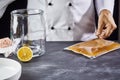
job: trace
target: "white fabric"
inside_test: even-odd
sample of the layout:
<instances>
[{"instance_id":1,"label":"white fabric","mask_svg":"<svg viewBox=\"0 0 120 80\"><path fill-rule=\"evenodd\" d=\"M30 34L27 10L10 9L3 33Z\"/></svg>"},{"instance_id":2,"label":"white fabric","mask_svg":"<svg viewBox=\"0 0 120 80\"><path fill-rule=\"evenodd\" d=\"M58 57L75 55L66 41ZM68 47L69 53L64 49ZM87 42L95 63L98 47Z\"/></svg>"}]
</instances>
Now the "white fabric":
<instances>
[{"instance_id":1,"label":"white fabric","mask_svg":"<svg viewBox=\"0 0 120 80\"><path fill-rule=\"evenodd\" d=\"M0 18L1 18L5 11L7 7L11 2L16 1L14 0L0 0Z\"/></svg>"},{"instance_id":2,"label":"white fabric","mask_svg":"<svg viewBox=\"0 0 120 80\"><path fill-rule=\"evenodd\" d=\"M114 4L114 0L108 0L110 1L106 0L96 0L96 5L98 14L99 14L101 10L105 9L109 10L113 15Z\"/></svg>"},{"instance_id":3,"label":"white fabric","mask_svg":"<svg viewBox=\"0 0 120 80\"><path fill-rule=\"evenodd\" d=\"M49 41L81 41L79 40L85 41L90 39L95 38L95 37L94 33L96 29L95 28L95 20L93 0L28 0L28 4L27 8L30 9L42 9L45 13L45 18L47 26L46 27L46 40ZM114 1L115 0L96 0L96 4L98 13L103 9L107 9L111 11L111 13L113 13ZM69 3L72 3L72 6L69 6ZM52 5L48 5L51 1ZM54 30L51 29L51 27L54 27ZM72 30L68 30L69 26L71 29Z\"/></svg>"}]
</instances>

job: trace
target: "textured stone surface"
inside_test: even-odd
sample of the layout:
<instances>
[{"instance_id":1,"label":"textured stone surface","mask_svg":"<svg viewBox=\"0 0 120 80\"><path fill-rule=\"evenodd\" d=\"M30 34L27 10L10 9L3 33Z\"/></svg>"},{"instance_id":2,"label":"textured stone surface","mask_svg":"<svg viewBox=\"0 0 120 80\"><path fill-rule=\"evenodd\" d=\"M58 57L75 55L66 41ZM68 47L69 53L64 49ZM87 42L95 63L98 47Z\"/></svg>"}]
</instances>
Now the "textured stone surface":
<instances>
[{"instance_id":1,"label":"textured stone surface","mask_svg":"<svg viewBox=\"0 0 120 80\"><path fill-rule=\"evenodd\" d=\"M120 78L120 49L117 50L101 56L95 59L89 59L85 57L82 55L76 54L72 52L68 51L65 51L62 49L73 44L77 42L48 42L46 45L46 52L43 56L31 59L33 60L27 63L25 63L19 62L21 63L23 68L22 75L20 79L21 80L119 80ZM14 56L9 57L17 60L18 59Z\"/></svg>"}]
</instances>

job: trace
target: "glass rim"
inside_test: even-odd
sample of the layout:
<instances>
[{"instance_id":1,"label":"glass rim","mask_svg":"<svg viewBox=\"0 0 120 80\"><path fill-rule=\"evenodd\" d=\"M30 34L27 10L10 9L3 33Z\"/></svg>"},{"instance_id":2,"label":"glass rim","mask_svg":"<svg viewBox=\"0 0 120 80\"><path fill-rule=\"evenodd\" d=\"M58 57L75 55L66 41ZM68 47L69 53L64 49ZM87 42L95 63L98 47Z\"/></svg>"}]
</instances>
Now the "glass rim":
<instances>
[{"instance_id":1,"label":"glass rim","mask_svg":"<svg viewBox=\"0 0 120 80\"><path fill-rule=\"evenodd\" d=\"M11 10L11 15L14 14L14 15L25 16L34 15L41 14L42 15L44 11L40 9L17 9L12 11ZM27 12L32 11L32 13L27 13L29 14L23 13L26 11Z\"/></svg>"}]
</instances>

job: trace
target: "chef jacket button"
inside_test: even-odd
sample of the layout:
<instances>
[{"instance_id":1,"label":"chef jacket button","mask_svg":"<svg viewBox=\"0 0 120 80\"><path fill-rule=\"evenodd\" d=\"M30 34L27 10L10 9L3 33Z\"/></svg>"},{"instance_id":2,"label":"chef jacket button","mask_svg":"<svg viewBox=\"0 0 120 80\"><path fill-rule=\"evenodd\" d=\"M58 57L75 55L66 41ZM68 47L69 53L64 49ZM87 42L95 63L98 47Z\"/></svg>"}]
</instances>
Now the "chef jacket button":
<instances>
[{"instance_id":1,"label":"chef jacket button","mask_svg":"<svg viewBox=\"0 0 120 80\"><path fill-rule=\"evenodd\" d=\"M50 2L50 3L47 4L50 6L54 5Z\"/></svg>"},{"instance_id":2,"label":"chef jacket button","mask_svg":"<svg viewBox=\"0 0 120 80\"><path fill-rule=\"evenodd\" d=\"M54 30L56 28L52 27L51 26L51 30Z\"/></svg>"},{"instance_id":3,"label":"chef jacket button","mask_svg":"<svg viewBox=\"0 0 120 80\"><path fill-rule=\"evenodd\" d=\"M68 30L71 30L71 27L68 27Z\"/></svg>"},{"instance_id":4,"label":"chef jacket button","mask_svg":"<svg viewBox=\"0 0 120 80\"><path fill-rule=\"evenodd\" d=\"M69 6L72 6L72 3L69 3Z\"/></svg>"}]
</instances>

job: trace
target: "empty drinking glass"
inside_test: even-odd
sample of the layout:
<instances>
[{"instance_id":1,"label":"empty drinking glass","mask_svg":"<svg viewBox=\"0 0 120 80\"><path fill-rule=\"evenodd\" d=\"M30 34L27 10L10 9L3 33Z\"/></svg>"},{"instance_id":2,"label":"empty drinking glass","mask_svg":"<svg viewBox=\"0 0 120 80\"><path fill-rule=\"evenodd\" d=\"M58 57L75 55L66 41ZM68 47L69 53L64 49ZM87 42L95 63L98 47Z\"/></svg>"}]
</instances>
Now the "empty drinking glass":
<instances>
[{"instance_id":1,"label":"empty drinking glass","mask_svg":"<svg viewBox=\"0 0 120 80\"><path fill-rule=\"evenodd\" d=\"M11 12L11 28L10 30L11 38L13 41L13 42L17 43L17 45L16 52L20 47L24 46L27 46L31 48L33 52L33 57L38 56L39 56L45 53L45 24L43 15L43 11L42 10L30 9L18 9L20 10L15 10Z\"/></svg>"}]
</instances>

